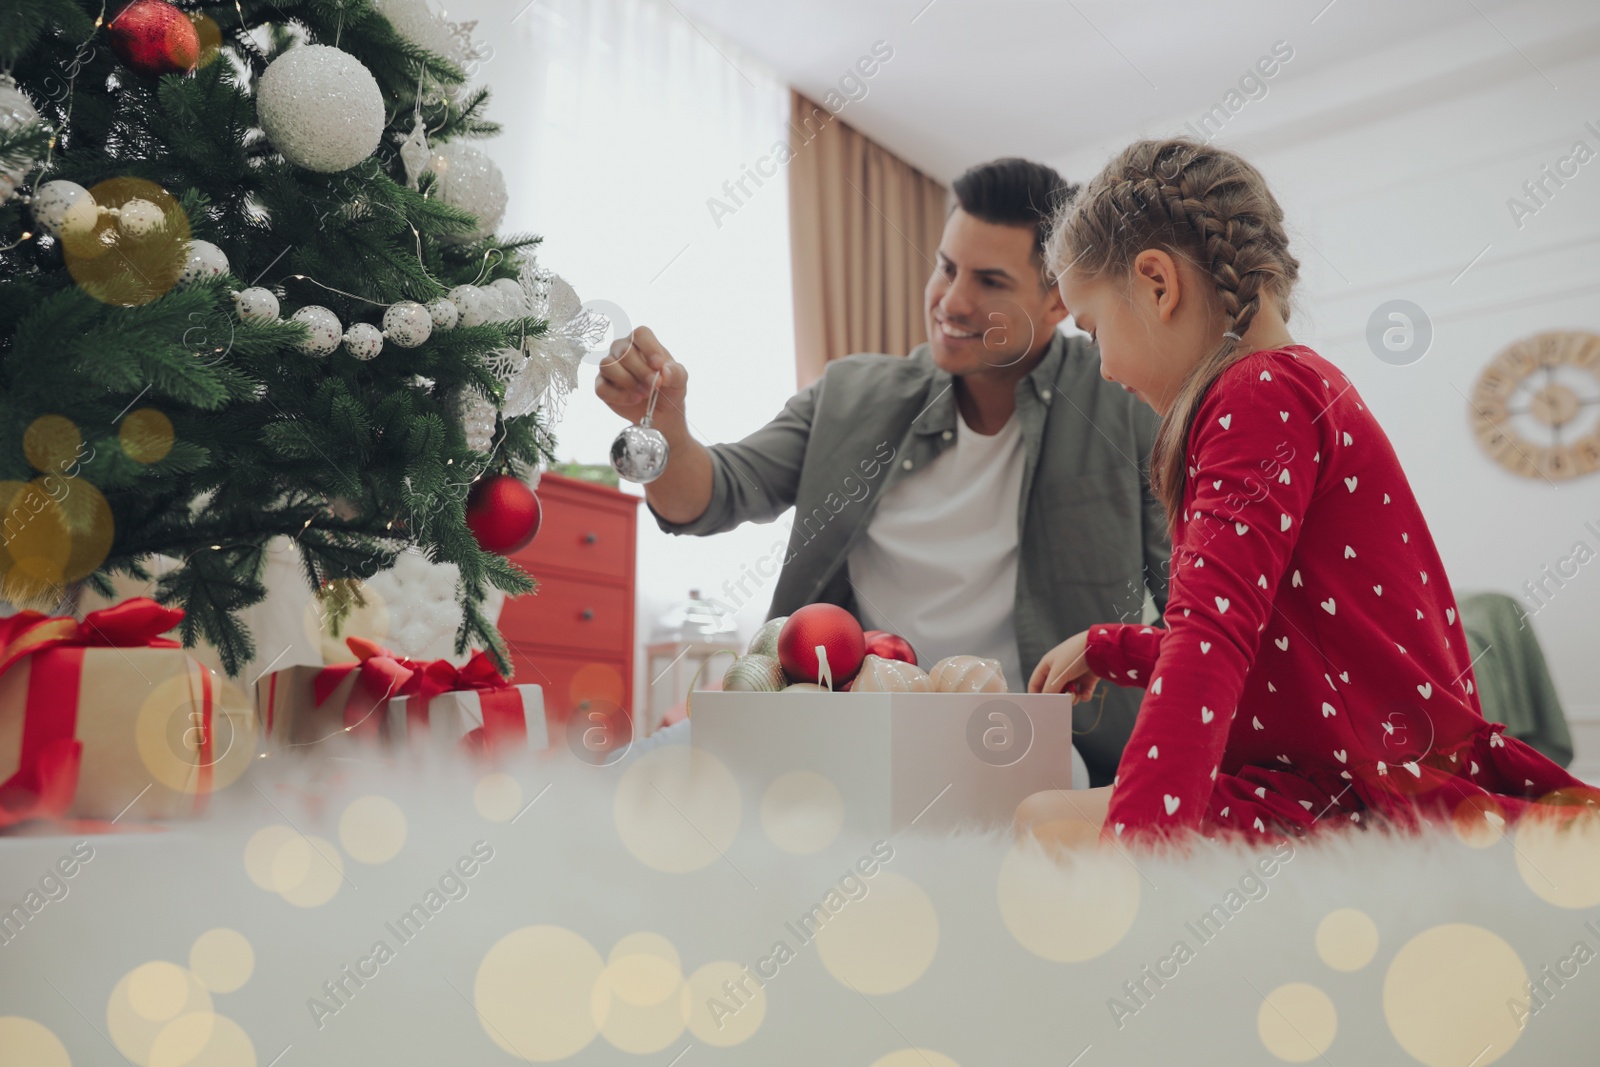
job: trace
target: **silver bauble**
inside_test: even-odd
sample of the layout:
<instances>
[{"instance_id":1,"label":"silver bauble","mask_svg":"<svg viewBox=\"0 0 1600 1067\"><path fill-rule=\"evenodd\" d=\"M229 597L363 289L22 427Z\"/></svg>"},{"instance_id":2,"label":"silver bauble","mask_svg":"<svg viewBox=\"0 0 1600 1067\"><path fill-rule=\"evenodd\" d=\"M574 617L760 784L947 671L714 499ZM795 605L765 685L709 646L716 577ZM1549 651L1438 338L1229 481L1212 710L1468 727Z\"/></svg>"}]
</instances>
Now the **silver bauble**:
<instances>
[{"instance_id":1,"label":"silver bauble","mask_svg":"<svg viewBox=\"0 0 1600 1067\"><path fill-rule=\"evenodd\" d=\"M279 302L275 294L265 288L257 287L250 287L235 293L233 298L236 312L242 320L256 322L276 321L279 316Z\"/></svg>"},{"instance_id":2,"label":"silver bauble","mask_svg":"<svg viewBox=\"0 0 1600 1067\"><path fill-rule=\"evenodd\" d=\"M440 238L450 243L470 243L494 232L503 218L508 198L505 182L499 169L488 155L474 146L461 142L453 142L437 147L428 168L438 178L433 193L441 202L478 216L478 226L468 233Z\"/></svg>"},{"instance_id":3,"label":"silver bauble","mask_svg":"<svg viewBox=\"0 0 1600 1067\"><path fill-rule=\"evenodd\" d=\"M440 298L429 302L426 306L435 327L440 330L448 330L454 328L458 323L460 315L460 310L454 302L447 298Z\"/></svg>"},{"instance_id":4,"label":"silver bauble","mask_svg":"<svg viewBox=\"0 0 1600 1067\"><path fill-rule=\"evenodd\" d=\"M191 239L189 246L188 257L178 279L178 285L185 285L217 277L227 272L229 268L228 260L224 252L213 243L198 239Z\"/></svg>"},{"instance_id":5,"label":"silver bauble","mask_svg":"<svg viewBox=\"0 0 1600 1067\"><path fill-rule=\"evenodd\" d=\"M132 198L122 205L118 214L117 225L120 233L132 238L142 238L154 233L165 225L165 217L160 207L150 201L140 198Z\"/></svg>"},{"instance_id":6,"label":"silver bauble","mask_svg":"<svg viewBox=\"0 0 1600 1067\"><path fill-rule=\"evenodd\" d=\"M473 284L458 285L449 291L448 298L456 307L459 313L459 325L467 328L487 322L491 309L490 301L484 296L483 291Z\"/></svg>"},{"instance_id":7,"label":"silver bauble","mask_svg":"<svg viewBox=\"0 0 1600 1067\"><path fill-rule=\"evenodd\" d=\"M400 301L386 308L383 318L383 334L387 339L404 348L416 347L427 341L431 334L434 325L428 308L414 301Z\"/></svg>"},{"instance_id":8,"label":"silver bauble","mask_svg":"<svg viewBox=\"0 0 1600 1067\"><path fill-rule=\"evenodd\" d=\"M307 328L307 340L299 346L299 350L312 355L325 356L336 350L343 338L343 329L336 315L325 307L311 305L299 309L291 316L290 321L304 323Z\"/></svg>"},{"instance_id":9,"label":"silver bauble","mask_svg":"<svg viewBox=\"0 0 1600 1067\"><path fill-rule=\"evenodd\" d=\"M255 96L259 121L270 143L292 164L321 173L341 172L368 158L377 147L386 122L383 95L371 73L355 57L332 46L312 44L293 47L274 60L258 80Z\"/></svg>"},{"instance_id":10,"label":"silver bauble","mask_svg":"<svg viewBox=\"0 0 1600 1067\"><path fill-rule=\"evenodd\" d=\"M642 484L649 483L660 477L668 465L670 450L665 436L652 426L630 425L622 430L612 444L610 456L611 465L623 479Z\"/></svg>"},{"instance_id":11,"label":"silver bauble","mask_svg":"<svg viewBox=\"0 0 1600 1067\"><path fill-rule=\"evenodd\" d=\"M345 333L343 340L346 350L355 358L362 361L368 361L376 357L381 351L384 339L381 331L375 325L359 322L353 324Z\"/></svg>"},{"instance_id":12,"label":"silver bauble","mask_svg":"<svg viewBox=\"0 0 1600 1067\"><path fill-rule=\"evenodd\" d=\"M89 233L97 224L99 211L98 206L87 189L71 181L55 180L42 184L32 195L31 210L36 223L58 239L70 235L75 236Z\"/></svg>"},{"instance_id":13,"label":"silver bauble","mask_svg":"<svg viewBox=\"0 0 1600 1067\"><path fill-rule=\"evenodd\" d=\"M777 659L767 655L746 655L735 660L725 673L722 680L723 691L774 692L782 690L788 683Z\"/></svg>"},{"instance_id":14,"label":"silver bauble","mask_svg":"<svg viewBox=\"0 0 1600 1067\"><path fill-rule=\"evenodd\" d=\"M746 655L758 655L778 657L778 637L789 616L781 616L766 621L759 627L752 638L746 651Z\"/></svg>"}]
</instances>

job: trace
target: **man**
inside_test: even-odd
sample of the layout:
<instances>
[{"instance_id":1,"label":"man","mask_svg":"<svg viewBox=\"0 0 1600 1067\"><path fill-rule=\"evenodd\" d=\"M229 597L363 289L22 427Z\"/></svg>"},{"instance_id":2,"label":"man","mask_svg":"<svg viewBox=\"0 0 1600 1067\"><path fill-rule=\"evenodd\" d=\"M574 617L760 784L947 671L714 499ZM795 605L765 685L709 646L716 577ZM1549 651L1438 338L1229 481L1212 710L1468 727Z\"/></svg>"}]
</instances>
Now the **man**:
<instances>
[{"instance_id":1,"label":"man","mask_svg":"<svg viewBox=\"0 0 1600 1067\"><path fill-rule=\"evenodd\" d=\"M796 514L768 618L820 601L842 605L868 627L899 633L914 645L925 668L950 653L973 653L999 659L1013 691L1024 691L1035 663L1056 643L1098 621L1139 619L1148 587L1158 611L1165 608L1169 548L1163 511L1149 491L1146 469L1158 421L1150 409L1100 376L1097 352L1088 340L1056 332L1068 312L1043 268L1043 237L1051 209L1076 192L1050 167L1009 158L974 167L954 183L955 198L924 295L928 342L905 358L859 353L830 363L821 379L801 390L769 424L737 443L704 447L690 436L684 414L688 374L646 327L617 342L595 385L598 396L622 417L637 423L645 412L651 380L660 373L660 398L653 422L668 438L672 458L663 476L645 487L646 500L663 531L701 536L774 519L793 505ZM1136 691L1107 686L1106 696L1075 708L1077 741L1094 785L1110 784L1137 709Z\"/></svg>"}]
</instances>

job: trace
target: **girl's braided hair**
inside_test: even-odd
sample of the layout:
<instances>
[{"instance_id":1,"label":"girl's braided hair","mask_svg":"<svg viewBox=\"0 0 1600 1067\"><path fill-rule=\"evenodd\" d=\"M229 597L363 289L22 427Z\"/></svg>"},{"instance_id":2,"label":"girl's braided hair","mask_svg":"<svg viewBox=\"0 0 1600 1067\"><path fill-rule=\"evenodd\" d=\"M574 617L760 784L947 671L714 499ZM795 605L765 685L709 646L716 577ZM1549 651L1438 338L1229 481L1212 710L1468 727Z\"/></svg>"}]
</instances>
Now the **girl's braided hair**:
<instances>
[{"instance_id":1,"label":"girl's braided hair","mask_svg":"<svg viewBox=\"0 0 1600 1067\"><path fill-rule=\"evenodd\" d=\"M1199 361L1186 376L1156 438L1151 459L1151 487L1165 507L1172 528L1181 507L1187 472L1186 441L1201 398L1226 368L1249 353L1239 342L1259 310L1263 292L1271 296L1287 321L1288 299L1299 272L1298 260L1289 252L1281 209L1258 170L1233 152L1190 139L1136 141L1114 158L1080 195L1058 209L1047 246L1047 266L1053 278L1070 269L1090 277L1127 275L1138 252L1155 247L1188 260L1213 278L1215 302L1228 324L1218 348Z\"/></svg>"}]
</instances>

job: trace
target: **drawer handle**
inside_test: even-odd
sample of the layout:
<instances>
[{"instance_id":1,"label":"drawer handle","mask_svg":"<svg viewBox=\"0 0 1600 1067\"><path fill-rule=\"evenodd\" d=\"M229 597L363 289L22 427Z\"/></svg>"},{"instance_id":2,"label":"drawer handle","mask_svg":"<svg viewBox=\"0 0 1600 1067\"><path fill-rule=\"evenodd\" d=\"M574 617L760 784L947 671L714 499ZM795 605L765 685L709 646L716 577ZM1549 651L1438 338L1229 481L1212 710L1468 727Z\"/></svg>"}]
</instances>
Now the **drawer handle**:
<instances>
[{"instance_id":1,"label":"drawer handle","mask_svg":"<svg viewBox=\"0 0 1600 1067\"><path fill-rule=\"evenodd\" d=\"M593 609L586 608L581 613L581 619L585 621L591 621L594 617L594 613Z\"/></svg>"},{"instance_id":2,"label":"drawer handle","mask_svg":"<svg viewBox=\"0 0 1600 1067\"><path fill-rule=\"evenodd\" d=\"M583 543L588 544L594 544L598 542L598 535L594 532L587 532L583 538Z\"/></svg>"}]
</instances>

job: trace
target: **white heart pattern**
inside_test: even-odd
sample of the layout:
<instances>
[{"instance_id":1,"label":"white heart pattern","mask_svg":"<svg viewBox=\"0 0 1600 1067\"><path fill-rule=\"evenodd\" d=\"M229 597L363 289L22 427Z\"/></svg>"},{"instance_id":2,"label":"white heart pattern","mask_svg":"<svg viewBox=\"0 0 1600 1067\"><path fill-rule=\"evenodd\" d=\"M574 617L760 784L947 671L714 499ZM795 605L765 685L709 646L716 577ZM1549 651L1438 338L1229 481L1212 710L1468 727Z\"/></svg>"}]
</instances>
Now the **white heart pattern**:
<instances>
[{"instance_id":1,"label":"white heart pattern","mask_svg":"<svg viewBox=\"0 0 1600 1067\"><path fill-rule=\"evenodd\" d=\"M1289 643L1287 635L1274 639L1275 644L1281 651L1286 651Z\"/></svg>"},{"instance_id":2,"label":"white heart pattern","mask_svg":"<svg viewBox=\"0 0 1600 1067\"><path fill-rule=\"evenodd\" d=\"M1225 431L1231 427L1231 413L1217 419Z\"/></svg>"},{"instance_id":3,"label":"white heart pattern","mask_svg":"<svg viewBox=\"0 0 1600 1067\"><path fill-rule=\"evenodd\" d=\"M1333 755L1339 762L1343 763L1347 762L1347 750L1341 750L1334 750Z\"/></svg>"},{"instance_id":4,"label":"white heart pattern","mask_svg":"<svg viewBox=\"0 0 1600 1067\"><path fill-rule=\"evenodd\" d=\"M1300 573L1298 569L1293 572L1291 586L1298 588L1303 586L1303 581Z\"/></svg>"},{"instance_id":5,"label":"white heart pattern","mask_svg":"<svg viewBox=\"0 0 1600 1067\"><path fill-rule=\"evenodd\" d=\"M1343 442L1347 447L1353 443L1353 439L1349 433L1345 432L1343 435Z\"/></svg>"},{"instance_id":6,"label":"white heart pattern","mask_svg":"<svg viewBox=\"0 0 1600 1067\"><path fill-rule=\"evenodd\" d=\"M1127 673L1130 678L1137 678L1137 669L1130 669Z\"/></svg>"},{"instance_id":7,"label":"white heart pattern","mask_svg":"<svg viewBox=\"0 0 1600 1067\"><path fill-rule=\"evenodd\" d=\"M1206 641L1200 641L1200 647L1203 654L1208 654L1212 646L1210 642Z\"/></svg>"},{"instance_id":8,"label":"white heart pattern","mask_svg":"<svg viewBox=\"0 0 1600 1067\"><path fill-rule=\"evenodd\" d=\"M1292 524L1292 520L1288 514L1281 514L1280 519L1280 531L1283 532L1288 530Z\"/></svg>"},{"instance_id":9,"label":"white heart pattern","mask_svg":"<svg viewBox=\"0 0 1600 1067\"><path fill-rule=\"evenodd\" d=\"M1268 692L1276 692L1275 684L1269 681L1267 684Z\"/></svg>"},{"instance_id":10,"label":"white heart pattern","mask_svg":"<svg viewBox=\"0 0 1600 1067\"><path fill-rule=\"evenodd\" d=\"M1420 572L1422 584L1427 584L1428 578L1426 572Z\"/></svg>"},{"instance_id":11,"label":"white heart pattern","mask_svg":"<svg viewBox=\"0 0 1600 1067\"><path fill-rule=\"evenodd\" d=\"M1344 551L1344 559L1352 558L1356 556L1356 553L1352 546L1346 544Z\"/></svg>"},{"instance_id":12,"label":"white heart pattern","mask_svg":"<svg viewBox=\"0 0 1600 1067\"><path fill-rule=\"evenodd\" d=\"M1147 755L1149 759L1154 759L1158 758L1158 746L1152 745L1148 751Z\"/></svg>"},{"instance_id":13,"label":"white heart pattern","mask_svg":"<svg viewBox=\"0 0 1600 1067\"><path fill-rule=\"evenodd\" d=\"M1264 590L1268 590L1269 586L1264 574L1258 577L1258 585Z\"/></svg>"},{"instance_id":14,"label":"white heart pattern","mask_svg":"<svg viewBox=\"0 0 1600 1067\"><path fill-rule=\"evenodd\" d=\"M1230 599L1216 595L1214 599L1220 613L1226 613L1231 603Z\"/></svg>"},{"instance_id":15,"label":"white heart pattern","mask_svg":"<svg viewBox=\"0 0 1600 1067\"><path fill-rule=\"evenodd\" d=\"M1353 493L1358 485L1358 478L1354 476L1345 477L1344 481L1349 492Z\"/></svg>"},{"instance_id":16,"label":"white heart pattern","mask_svg":"<svg viewBox=\"0 0 1600 1067\"><path fill-rule=\"evenodd\" d=\"M1258 817L1254 819L1253 825L1256 830L1263 833L1265 832L1265 827L1261 819Z\"/></svg>"},{"instance_id":17,"label":"white heart pattern","mask_svg":"<svg viewBox=\"0 0 1600 1067\"><path fill-rule=\"evenodd\" d=\"M1323 701L1321 709L1324 718L1335 716L1337 713L1335 708L1329 703Z\"/></svg>"},{"instance_id":18,"label":"white heart pattern","mask_svg":"<svg viewBox=\"0 0 1600 1067\"><path fill-rule=\"evenodd\" d=\"M1237 535L1243 536L1248 531L1249 527L1245 524L1238 522L1235 523Z\"/></svg>"},{"instance_id":19,"label":"white heart pattern","mask_svg":"<svg viewBox=\"0 0 1600 1067\"><path fill-rule=\"evenodd\" d=\"M1347 683L1349 682L1349 675L1347 671L1341 671L1340 676L1341 680Z\"/></svg>"},{"instance_id":20,"label":"white heart pattern","mask_svg":"<svg viewBox=\"0 0 1600 1067\"><path fill-rule=\"evenodd\" d=\"M1286 422L1289 416L1289 412L1280 410L1280 417L1282 421Z\"/></svg>"},{"instance_id":21,"label":"white heart pattern","mask_svg":"<svg viewBox=\"0 0 1600 1067\"><path fill-rule=\"evenodd\" d=\"M1272 380L1272 376L1269 371L1263 370L1259 376L1259 380L1269 381Z\"/></svg>"},{"instance_id":22,"label":"white heart pattern","mask_svg":"<svg viewBox=\"0 0 1600 1067\"><path fill-rule=\"evenodd\" d=\"M1322 601L1320 606L1328 613L1332 615L1336 613L1336 606L1334 598L1330 597L1328 600Z\"/></svg>"},{"instance_id":23,"label":"white heart pattern","mask_svg":"<svg viewBox=\"0 0 1600 1067\"><path fill-rule=\"evenodd\" d=\"M1158 676L1152 683L1150 687L1150 692L1153 694L1160 694L1162 686L1162 677Z\"/></svg>"},{"instance_id":24,"label":"white heart pattern","mask_svg":"<svg viewBox=\"0 0 1600 1067\"><path fill-rule=\"evenodd\" d=\"M1252 725L1255 730L1264 730L1264 727L1259 718L1252 716Z\"/></svg>"},{"instance_id":25,"label":"white heart pattern","mask_svg":"<svg viewBox=\"0 0 1600 1067\"><path fill-rule=\"evenodd\" d=\"M1125 826L1124 822L1118 822L1113 825L1115 832L1119 837L1123 833Z\"/></svg>"},{"instance_id":26,"label":"white heart pattern","mask_svg":"<svg viewBox=\"0 0 1600 1067\"><path fill-rule=\"evenodd\" d=\"M1175 813L1181 802L1180 798L1169 794L1164 794L1163 799L1166 812L1169 816Z\"/></svg>"},{"instance_id":27,"label":"white heart pattern","mask_svg":"<svg viewBox=\"0 0 1600 1067\"><path fill-rule=\"evenodd\" d=\"M1279 480L1280 484L1291 484L1291 478L1290 471L1286 468L1280 473Z\"/></svg>"},{"instance_id":28,"label":"white heart pattern","mask_svg":"<svg viewBox=\"0 0 1600 1067\"><path fill-rule=\"evenodd\" d=\"M1221 479L1217 479L1212 482L1214 489L1220 489L1222 483Z\"/></svg>"},{"instance_id":29,"label":"white heart pattern","mask_svg":"<svg viewBox=\"0 0 1600 1067\"><path fill-rule=\"evenodd\" d=\"M1425 699L1431 698L1432 690L1431 682L1427 682L1416 686L1418 692Z\"/></svg>"},{"instance_id":30,"label":"white heart pattern","mask_svg":"<svg viewBox=\"0 0 1600 1067\"><path fill-rule=\"evenodd\" d=\"M1455 623L1455 609L1452 607L1446 609L1447 622L1452 625Z\"/></svg>"},{"instance_id":31,"label":"white heart pattern","mask_svg":"<svg viewBox=\"0 0 1600 1067\"><path fill-rule=\"evenodd\" d=\"M1381 596L1382 594L1382 588L1381 584L1373 586L1375 594Z\"/></svg>"},{"instance_id":32,"label":"white heart pattern","mask_svg":"<svg viewBox=\"0 0 1600 1067\"><path fill-rule=\"evenodd\" d=\"M1201 711L1202 724L1209 724L1215 718L1215 713L1203 705Z\"/></svg>"}]
</instances>

